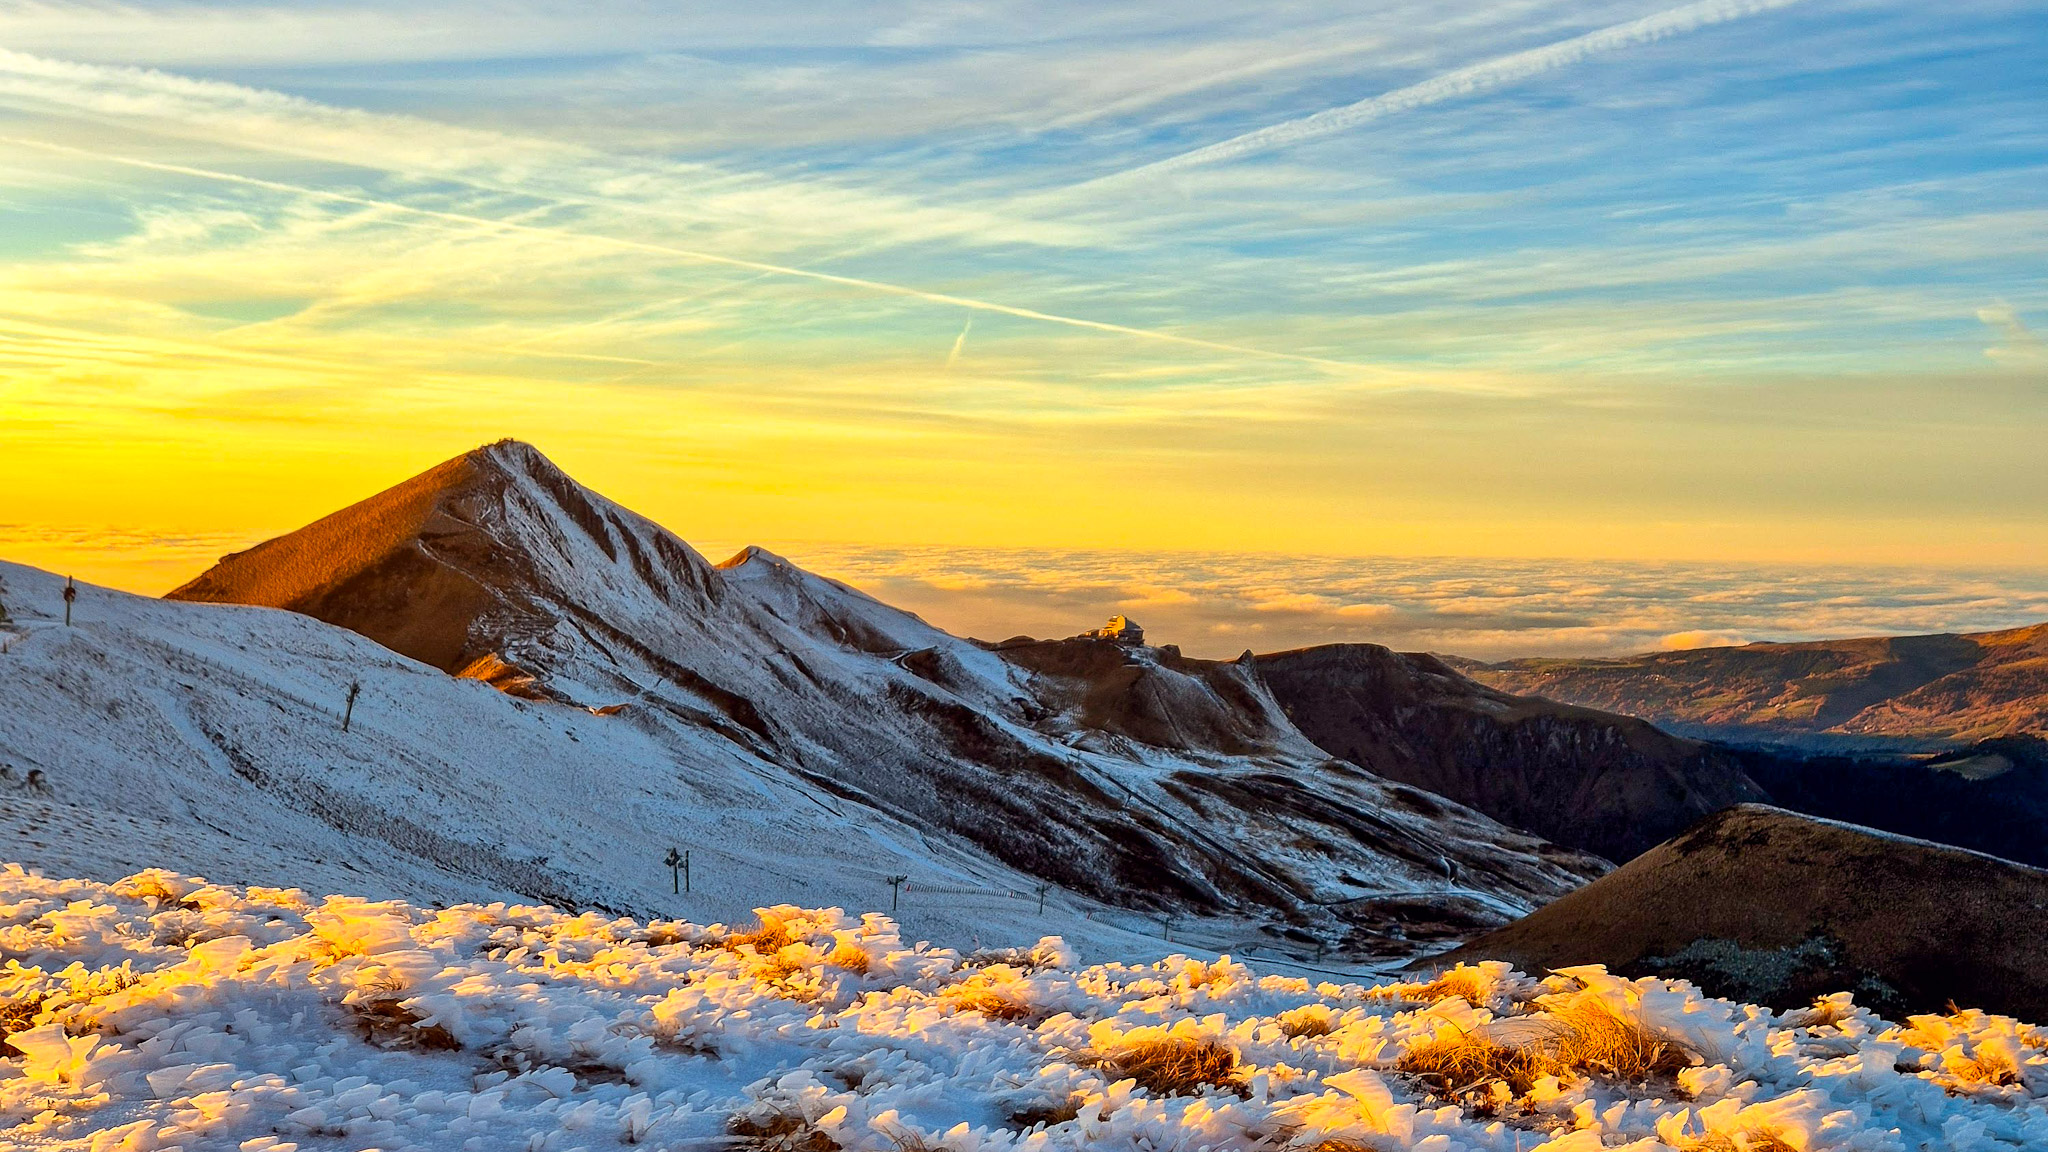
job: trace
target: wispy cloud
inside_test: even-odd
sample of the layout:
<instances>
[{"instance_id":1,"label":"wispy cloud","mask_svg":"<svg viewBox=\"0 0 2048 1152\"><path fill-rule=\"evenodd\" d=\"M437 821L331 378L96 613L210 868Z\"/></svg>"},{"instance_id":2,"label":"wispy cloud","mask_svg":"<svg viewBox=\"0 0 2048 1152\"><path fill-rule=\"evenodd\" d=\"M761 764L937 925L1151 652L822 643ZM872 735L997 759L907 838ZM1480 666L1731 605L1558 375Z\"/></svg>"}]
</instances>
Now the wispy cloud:
<instances>
[{"instance_id":1,"label":"wispy cloud","mask_svg":"<svg viewBox=\"0 0 2048 1152\"><path fill-rule=\"evenodd\" d=\"M565 141L438 122L429 118L337 107L281 92L139 68L75 63L0 49L0 105L86 117L179 137L212 141L247 150L352 166L420 181L447 181L567 207L594 208L679 227L717 227L731 242L788 246L821 239L840 245L858 237L897 243L941 238L975 244L1072 244L1087 236L1078 228L837 186L829 182L768 175L711 164L613 156Z\"/></svg>"},{"instance_id":2,"label":"wispy cloud","mask_svg":"<svg viewBox=\"0 0 2048 1152\"><path fill-rule=\"evenodd\" d=\"M945 367L949 370L957 366L965 346L972 324L971 316L965 323L952 345L945 362Z\"/></svg>"},{"instance_id":3,"label":"wispy cloud","mask_svg":"<svg viewBox=\"0 0 2048 1152\"><path fill-rule=\"evenodd\" d=\"M307 198L407 215L440 224L484 231L554 238L577 243L775 275L920 301L926 303L1255 358L1282 360L1347 372L1368 373L1375 369L1370 365L1242 345L1153 329L1145 329L880 281L599 233L423 207L417 205L214 170L91 151L42 141L0 136L0 143L63 153L114 164L256 188Z\"/></svg>"},{"instance_id":4,"label":"wispy cloud","mask_svg":"<svg viewBox=\"0 0 2048 1152\"><path fill-rule=\"evenodd\" d=\"M1646 44L1767 11L1790 6L1800 0L1704 0L1553 43L1479 62L1361 101L1270 126L1090 182L1091 187L1247 157L1353 129L1386 116L1489 91L1573 65L1594 56Z\"/></svg>"},{"instance_id":5,"label":"wispy cloud","mask_svg":"<svg viewBox=\"0 0 2048 1152\"><path fill-rule=\"evenodd\" d=\"M2026 324L2011 305L2002 300L1976 311L1977 318L2001 338L1999 343L1985 350L1986 356L1998 361L2027 364L2048 360L2048 351L2039 335Z\"/></svg>"},{"instance_id":6,"label":"wispy cloud","mask_svg":"<svg viewBox=\"0 0 2048 1152\"><path fill-rule=\"evenodd\" d=\"M367 452L383 484L496 435L526 434L592 481L692 530L762 538L1401 553L1532 552L1904 561L1938 553L2020 565L2048 557L2037 456L2048 413L2031 377L2048 243L2048 139L2035 14L2024 2L1690 5L1661 0L1384 0L1366 7L1014 0L662 7L639 0L310 0L0 0L0 135L77 150L0 143L0 482L17 519L119 519L138 491L169 524L281 527L322 511L286 473L333 474ZM1402 627L1405 599L1273 578L1245 593L1231 628ZM1125 194L1058 196L1090 175L1173 154L1191 166ZM1641 631L1644 647L1686 630L1749 635L1748 626L1669 620ZM1131 584L1130 597L1207 597L1165 577ZM97 453L98 484L67 483L81 444ZM254 460L232 499L207 469Z\"/></svg>"}]
</instances>

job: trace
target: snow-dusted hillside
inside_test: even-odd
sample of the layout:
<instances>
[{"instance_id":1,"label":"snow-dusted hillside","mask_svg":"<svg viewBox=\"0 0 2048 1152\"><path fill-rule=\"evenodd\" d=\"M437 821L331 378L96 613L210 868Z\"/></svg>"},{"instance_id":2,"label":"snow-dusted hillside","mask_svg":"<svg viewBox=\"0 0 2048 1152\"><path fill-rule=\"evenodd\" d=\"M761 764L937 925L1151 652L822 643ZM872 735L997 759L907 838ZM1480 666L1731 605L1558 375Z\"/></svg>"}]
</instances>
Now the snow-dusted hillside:
<instances>
[{"instance_id":1,"label":"snow-dusted hillside","mask_svg":"<svg viewBox=\"0 0 2048 1152\"><path fill-rule=\"evenodd\" d=\"M62 873L107 877L164 865L228 881L425 900L524 899L642 914L731 919L765 903L887 907L889 875L908 875L902 915L917 932L964 939L1024 927L1140 949L1160 946L1160 918L1055 887L1040 916L1036 877L1001 863L972 842L914 822L745 751L652 691L638 705L604 717L574 705L522 699L412 661L347 630L274 609L158 601L85 586L71 628L63 627L59 577L0 563L0 598L11 610L0 674L0 857ZM1258 931L1276 918L1254 910L1188 916L1176 935L1221 950L1255 939L1309 957L1317 947ZM1426 868L1352 868L1345 895L1376 890L1424 901L1454 886ZM1451 810L1444 829L1512 862L1518 838L1481 818ZM692 851L692 894L675 896L662 857L671 845ZM1515 899L1484 891L1464 899L1505 918ZM362 684L348 733L340 729L350 683ZM1115 760L1060 745L1060 755L1099 765ZM1332 917L1315 929L1335 943L1343 926ZM969 645L963 658L993 659Z\"/></svg>"},{"instance_id":2,"label":"snow-dusted hillside","mask_svg":"<svg viewBox=\"0 0 2048 1152\"><path fill-rule=\"evenodd\" d=\"M780 907L741 927L634 921L501 904L436 909L287 890L239 890L155 872L107 886L0 871L0 945L13 963L0 975L0 1143L19 1148L281 1152L327 1148L481 1152L618 1147L823 1152L1098 1149L1497 1152L1835 1152L1985 1152L2048 1147L2048 1034L2007 1018L1968 1012L1889 1024L1842 997L1784 1014L1702 997L1687 986L1577 968L1537 982L1495 963L1459 969L1430 984L1342 985L1176 956L1151 964L1085 962L1057 939L981 955L906 940L889 917Z\"/></svg>"},{"instance_id":3,"label":"snow-dusted hillside","mask_svg":"<svg viewBox=\"0 0 2048 1152\"><path fill-rule=\"evenodd\" d=\"M717 735L646 708L602 717L577 707L524 700L414 662L351 632L287 611L162 601L82 585L73 628L63 627L60 577L0 562L0 597L14 617L0 637L0 860L103 880L159 865L231 882L436 902L516 899L650 916L738 919L765 902L888 907L890 876L907 875L900 916L914 932L964 940L1021 930L1059 933L1144 956L1165 950L1160 918L1053 889L1041 915L1037 881L963 842L928 832L734 750ZM1173 933L1219 950L1263 939L1257 917L1191 917ZM691 893L676 895L662 857L671 846L691 851ZM340 728L350 683L362 684L347 733Z\"/></svg>"},{"instance_id":4,"label":"snow-dusted hillside","mask_svg":"<svg viewBox=\"0 0 2048 1152\"><path fill-rule=\"evenodd\" d=\"M755 548L713 566L670 532L578 485L528 445L506 442L476 450L303 529L229 558L173 595L185 599L285 607L353 630L444 670L525 697L519 724L566 732L601 764L616 739L620 757L707 795L674 802L661 782L641 776L616 791L573 773L642 859L682 825L699 844L738 841L754 854L751 817L709 823L694 808L819 809L906 843L903 854L989 861L1098 901L1167 914L1264 919L1334 945L1396 947L1402 920L1436 936L1502 921L1582 882L1602 865L1329 757L1294 729L1248 665L1185 660L1167 651L1086 642L993 652ZM437 757L441 733L489 744L488 720L439 721L421 697L403 740L423 763ZM301 774L291 728L257 738L226 737L251 760L247 774ZM529 755L483 753L478 768L516 792ZM528 842L531 851L584 867L577 846ZM349 655L321 674L333 706ZM537 791L535 819L545 820L554 791ZM166 633L195 617L149 616ZM245 649L260 661L271 641L253 636Z\"/></svg>"}]
</instances>

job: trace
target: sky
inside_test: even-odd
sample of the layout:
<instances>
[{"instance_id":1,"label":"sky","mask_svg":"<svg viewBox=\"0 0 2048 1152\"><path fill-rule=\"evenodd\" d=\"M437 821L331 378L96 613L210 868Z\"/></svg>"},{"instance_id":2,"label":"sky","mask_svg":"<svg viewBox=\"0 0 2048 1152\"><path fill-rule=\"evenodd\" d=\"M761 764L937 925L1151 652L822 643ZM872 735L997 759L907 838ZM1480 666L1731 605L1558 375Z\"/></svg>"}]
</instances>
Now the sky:
<instances>
[{"instance_id":1,"label":"sky","mask_svg":"<svg viewBox=\"0 0 2048 1152\"><path fill-rule=\"evenodd\" d=\"M2022 623L2048 581L2048 8L2018 2L1459 0L1263 4L1006 2L719 5L637 3L0 3L0 555L143 592L167 590L225 551L292 528L485 441L530 439L576 477L698 542L759 543L895 594L946 627L985 633L1145 603L1207 650L1304 636L1450 645L1481 655ZM1441 611L1458 584L1519 590L1454 628ZM1609 590L1550 605L1552 588Z\"/></svg>"}]
</instances>

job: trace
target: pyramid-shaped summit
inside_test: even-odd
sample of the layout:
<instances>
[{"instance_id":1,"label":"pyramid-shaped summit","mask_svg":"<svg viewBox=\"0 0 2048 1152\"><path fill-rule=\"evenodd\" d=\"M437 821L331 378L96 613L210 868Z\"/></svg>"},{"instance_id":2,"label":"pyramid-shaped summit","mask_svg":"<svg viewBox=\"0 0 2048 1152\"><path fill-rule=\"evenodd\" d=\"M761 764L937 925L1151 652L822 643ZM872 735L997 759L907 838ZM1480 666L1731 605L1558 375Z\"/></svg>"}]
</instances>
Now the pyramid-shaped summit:
<instances>
[{"instance_id":1,"label":"pyramid-shaped summit","mask_svg":"<svg viewBox=\"0 0 2048 1152\"><path fill-rule=\"evenodd\" d=\"M296 531L223 558L216 566L167 595L173 599L267 606L295 611L359 632L402 654L450 672L492 678L517 661L514 651L541 642L575 600L601 611L608 592L661 598L672 608L697 609L711 596L712 568L673 534L577 484L530 444L505 439L457 457Z\"/></svg>"},{"instance_id":2,"label":"pyramid-shaped summit","mask_svg":"<svg viewBox=\"0 0 2048 1152\"><path fill-rule=\"evenodd\" d=\"M1373 917L1345 903L1365 893L1446 887L1444 859L1508 907L1541 903L1599 868L1467 812L1404 803L1382 779L1330 758L1297 730L1248 668L1118 645L1051 640L990 650L755 547L716 567L667 530L578 485L529 445L506 441L475 450L292 533L224 559L173 597L285 608L348 628L425 663L521 695L601 712L601 733L671 757L679 780L704 782L707 804L753 793L721 782L732 770L817 790L821 805L853 804L1100 899L1184 909L1286 915L1348 933ZM1498 907L1447 894L1445 916L1497 923ZM1219 844L1277 845L1252 856Z\"/></svg>"}]
</instances>

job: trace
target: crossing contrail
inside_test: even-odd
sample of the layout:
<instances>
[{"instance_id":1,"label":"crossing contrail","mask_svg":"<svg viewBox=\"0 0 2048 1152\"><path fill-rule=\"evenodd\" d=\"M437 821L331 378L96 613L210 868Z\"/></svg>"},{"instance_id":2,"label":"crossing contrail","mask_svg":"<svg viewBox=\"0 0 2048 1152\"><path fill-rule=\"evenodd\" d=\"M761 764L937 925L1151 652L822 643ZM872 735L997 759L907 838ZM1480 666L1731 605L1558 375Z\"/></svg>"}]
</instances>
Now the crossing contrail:
<instances>
[{"instance_id":1,"label":"crossing contrail","mask_svg":"<svg viewBox=\"0 0 2048 1152\"><path fill-rule=\"evenodd\" d=\"M1652 42L1791 5L1800 0L1703 0L1539 47L1482 61L1372 98L1255 130L1168 158L1076 185L1082 189L1239 158L1338 133L1389 115L1498 88L1574 64L1586 58Z\"/></svg>"},{"instance_id":2,"label":"crossing contrail","mask_svg":"<svg viewBox=\"0 0 2048 1152\"><path fill-rule=\"evenodd\" d=\"M579 241L620 250L660 255L693 262L739 268L981 312L1255 358L1296 362L1344 372L1377 371L1370 365L1247 346L1054 313L890 283L609 235L498 219L419 206L203 168L142 159L25 138L0 135L0 142L142 169L239 185L404 215L477 230Z\"/></svg>"}]
</instances>

